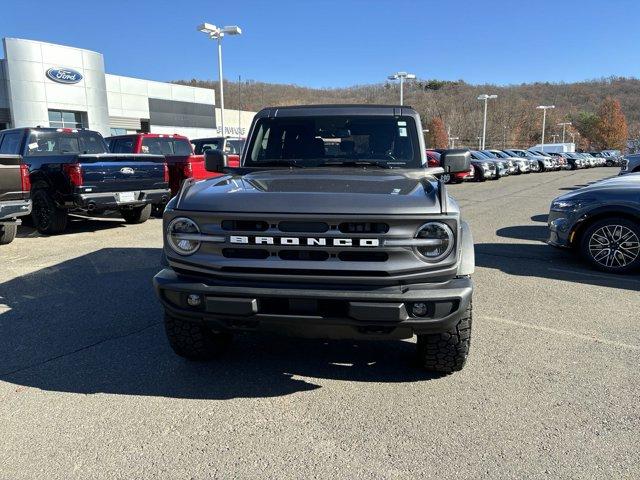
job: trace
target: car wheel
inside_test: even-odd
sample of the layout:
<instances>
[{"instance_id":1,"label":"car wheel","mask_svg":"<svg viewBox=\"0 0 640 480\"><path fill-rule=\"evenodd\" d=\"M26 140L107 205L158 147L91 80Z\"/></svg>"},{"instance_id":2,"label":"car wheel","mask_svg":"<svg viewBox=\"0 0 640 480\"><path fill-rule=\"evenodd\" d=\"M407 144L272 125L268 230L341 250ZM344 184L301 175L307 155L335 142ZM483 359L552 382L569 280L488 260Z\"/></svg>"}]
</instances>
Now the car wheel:
<instances>
[{"instance_id":1,"label":"car wheel","mask_svg":"<svg viewBox=\"0 0 640 480\"><path fill-rule=\"evenodd\" d=\"M164 323L167 338L171 347L176 354L182 357L192 360L210 360L224 353L230 346L232 339L232 334L225 332L214 333L203 324L196 321L187 321L179 319L165 312Z\"/></svg>"},{"instance_id":2,"label":"car wheel","mask_svg":"<svg viewBox=\"0 0 640 480\"><path fill-rule=\"evenodd\" d=\"M580 248L583 256L596 268L602 271L614 273L626 273L638 269L640 265L640 224L624 218L609 218L596 222L588 227L582 236Z\"/></svg>"},{"instance_id":3,"label":"car wheel","mask_svg":"<svg viewBox=\"0 0 640 480\"><path fill-rule=\"evenodd\" d=\"M7 224L3 225L0 225L0 245L5 245L11 243L15 239L17 232L17 224Z\"/></svg>"},{"instance_id":4,"label":"car wheel","mask_svg":"<svg viewBox=\"0 0 640 480\"><path fill-rule=\"evenodd\" d=\"M466 310L464 315L454 327L445 332L433 334L421 334L417 335L417 355L420 365L425 369L429 371L448 373L461 370L465 365L469 352L471 339L472 317L472 304L470 303Z\"/></svg>"},{"instance_id":5,"label":"car wheel","mask_svg":"<svg viewBox=\"0 0 640 480\"><path fill-rule=\"evenodd\" d=\"M68 218L67 211L58 207L53 199L47 191L43 189L38 189L32 195L32 217L35 227L40 233L49 234L57 234L61 233L66 229Z\"/></svg>"},{"instance_id":6,"label":"car wheel","mask_svg":"<svg viewBox=\"0 0 640 480\"><path fill-rule=\"evenodd\" d=\"M140 224L146 222L150 217L152 209L152 205L148 204L142 207L135 207L131 209L124 209L120 212L126 223L131 224Z\"/></svg>"}]
</instances>

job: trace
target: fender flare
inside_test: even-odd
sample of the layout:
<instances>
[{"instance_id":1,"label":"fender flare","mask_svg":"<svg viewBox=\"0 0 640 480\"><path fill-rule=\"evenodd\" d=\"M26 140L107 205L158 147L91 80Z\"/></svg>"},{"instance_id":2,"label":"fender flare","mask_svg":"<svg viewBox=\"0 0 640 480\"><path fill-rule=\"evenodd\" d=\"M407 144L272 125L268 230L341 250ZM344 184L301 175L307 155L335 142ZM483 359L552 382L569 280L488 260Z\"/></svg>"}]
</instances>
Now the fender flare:
<instances>
[{"instance_id":1,"label":"fender flare","mask_svg":"<svg viewBox=\"0 0 640 480\"><path fill-rule=\"evenodd\" d=\"M473 237L469 226L467 222L461 221L461 249L460 260L457 273L458 276L467 276L473 274L475 270L475 253Z\"/></svg>"}]
</instances>

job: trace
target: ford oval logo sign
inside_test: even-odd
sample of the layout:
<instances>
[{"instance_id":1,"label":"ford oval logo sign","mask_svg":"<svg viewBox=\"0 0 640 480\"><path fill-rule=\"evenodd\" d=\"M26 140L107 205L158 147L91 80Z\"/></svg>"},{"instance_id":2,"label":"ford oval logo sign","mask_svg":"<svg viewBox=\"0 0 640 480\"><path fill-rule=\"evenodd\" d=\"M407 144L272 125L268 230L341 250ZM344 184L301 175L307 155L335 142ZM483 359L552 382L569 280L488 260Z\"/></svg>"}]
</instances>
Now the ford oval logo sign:
<instances>
[{"instance_id":1,"label":"ford oval logo sign","mask_svg":"<svg viewBox=\"0 0 640 480\"><path fill-rule=\"evenodd\" d=\"M120 169L120 172L125 175L131 175L135 173L134 169L129 167L124 167Z\"/></svg>"},{"instance_id":2,"label":"ford oval logo sign","mask_svg":"<svg viewBox=\"0 0 640 480\"><path fill-rule=\"evenodd\" d=\"M69 68L57 67L59 68L51 68L46 71L46 76L53 81L64 84L75 84L79 82L83 79L83 75L77 71Z\"/></svg>"}]
</instances>

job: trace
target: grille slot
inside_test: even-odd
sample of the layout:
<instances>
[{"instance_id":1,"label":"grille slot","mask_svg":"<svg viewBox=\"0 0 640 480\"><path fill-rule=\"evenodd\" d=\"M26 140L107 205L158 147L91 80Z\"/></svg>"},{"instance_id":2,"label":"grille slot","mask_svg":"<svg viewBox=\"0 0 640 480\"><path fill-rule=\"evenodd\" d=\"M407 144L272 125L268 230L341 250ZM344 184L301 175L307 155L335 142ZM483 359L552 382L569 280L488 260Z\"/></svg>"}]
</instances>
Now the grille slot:
<instances>
[{"instance_id":1,"label":"grille slot","mask_svg":"<svg viewBox=\"0 0 640 480\"><path fill-rule=\"evenodd\" d=\"M340 232L345 233L386 233L390 230L388 224L379 222L344 222L339 224L338 228Z\"/></svg>"},{"instance_id":2,"label":"grille slot","mask_svg":"<svg viewBox=\"0 0 640 480\"><path fill-rule=\"evenodd\" d=\"M288 221L283 221L278 224L279 230L283 232L296 233L310 232L315 233L323 233L329 231L329 224L322 222L310 222Z\"/></svg>"},{"instance_id":3,"label":"grille slot","mask_svg":"<svg viewBox=\"0 0 640 480\"><path fill-rule=\"evenodd\" d=\"M260 232L265 231L269 228L269 224L264 221L238 220L224 220L221 224L222 229L228 231L258 231Z\"/></svg>"},{"instance_id":4,"label":"grille slot","mask_svg":"<svg viewBox=\"0 0 640 480\"><path fill-rule=\"evenodd\" d=\"M329 255L326 251L316 250L281 250L278 255L283 260L316 261L324 261L328 259Z\"/></svg>"},{"instance_id":5,"label":"grille slot","mask_svg":"<svg viewBox=\"0 0 640 480\"><path fill-rule=\"evenodd\" d=\"M352 252L348 251L343 251L338 254L338 258L342 261L359 262L386 262L388 259L388 253L384 252L362 252L356 251Z\"/></svg>"},{"instance_id":6,"label":"grille slot","mask_svg":"<svg viewBox=\"0 0 640 480\"><path fill-rule=\"evenodd\" d=\"M267 250L263 249L240 249L226 248L222 250L223 256L227 258L252 259L264 259L268 258L270 254Z\"/></svg>"},{"instance_id":7,"label":"grille slot","mask_svg":"<svg viewBox=\"0 0 640 480\"><path fill-rule=\"evenodd\" d=\"M357 271L351 270L346 271L338 270L315 270L311 271L307 269L289 269L238 267L222 267L221 271L232 273L252 274L275 275L279 275L322 276L345 277L388 277L389 273L384 271L372 270L361 270Z\"/></svg>"}]
</instances>

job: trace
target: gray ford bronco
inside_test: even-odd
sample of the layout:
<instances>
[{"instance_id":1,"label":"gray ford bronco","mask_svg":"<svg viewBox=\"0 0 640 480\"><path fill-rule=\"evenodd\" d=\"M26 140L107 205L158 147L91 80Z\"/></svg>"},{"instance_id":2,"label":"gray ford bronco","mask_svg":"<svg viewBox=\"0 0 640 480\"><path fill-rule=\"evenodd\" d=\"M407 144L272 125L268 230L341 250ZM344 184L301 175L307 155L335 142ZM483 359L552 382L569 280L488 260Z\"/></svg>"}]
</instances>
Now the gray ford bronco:
<instances>
[{"instance_id":1,"label":"gray ford bronco","mask_svg":"<svg viewBox=\"0 0 640 480\"><path fill-rule=\"evenodd\" d=\"M225 350L234 332L250 330L274 331L309 337L366 339L405 339L416 335L418 359L424 369L448 373L463 368L469 351L471 329L474 258L473 241L468 225L461 219L459 208L438 177L445 173L469 171L469 151L453 150L443 154L440 168L428 168L420 118L416 111L406 106L328 105L263 108L255 117L238 168L227 168L225 154L217 149L206 152L206 168L223 175L203 181L186 180L177 196L168 203L163 219L165 267L154 278L154 286L165 311L165 325L169 343L176 353L190 359L209 359Z\"/></svg>"}]
</instances>

